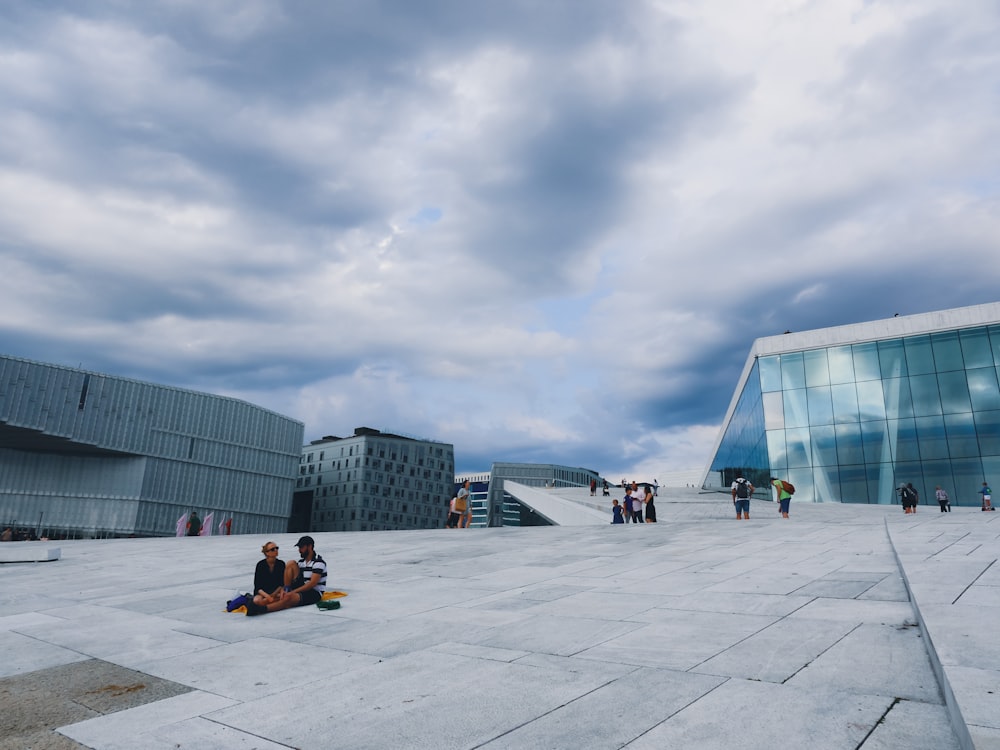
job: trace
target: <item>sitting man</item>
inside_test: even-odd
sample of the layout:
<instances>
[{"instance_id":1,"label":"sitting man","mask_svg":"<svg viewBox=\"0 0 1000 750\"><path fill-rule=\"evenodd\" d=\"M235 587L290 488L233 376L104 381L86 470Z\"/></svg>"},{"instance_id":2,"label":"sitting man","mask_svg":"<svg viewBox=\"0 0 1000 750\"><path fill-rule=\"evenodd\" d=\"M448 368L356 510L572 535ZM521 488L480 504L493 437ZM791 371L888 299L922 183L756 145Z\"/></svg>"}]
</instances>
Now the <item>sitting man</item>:
<instances>
[{"instance_id":1,"label":"sitting man","mask_svg":"<svg viewBox=\"0 0 1000 750\"><path fill-rule=\"evenodd\" d=\"M246 603L247 615L258 615L298 606L313 604L320 601L325 590L327 575L327 564L314 550L314 539L309 536L303 536L297 542L300 558L298 562L291 560L286 563L284 575L284 590L278 593L277 600L264 606L252 602Z\"/></svg>"}]
</instances>

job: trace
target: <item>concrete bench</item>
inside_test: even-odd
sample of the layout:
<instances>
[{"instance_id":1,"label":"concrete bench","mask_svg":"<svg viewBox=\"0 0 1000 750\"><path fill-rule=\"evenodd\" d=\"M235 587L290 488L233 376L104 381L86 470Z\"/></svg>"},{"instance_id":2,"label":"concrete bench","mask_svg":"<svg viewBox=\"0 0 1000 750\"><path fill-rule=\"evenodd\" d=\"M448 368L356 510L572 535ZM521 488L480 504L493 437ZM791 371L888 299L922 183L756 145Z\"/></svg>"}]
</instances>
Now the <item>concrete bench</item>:
<instances>
[{"instance_id":1,"label":"concrete bench","mask_svg":"<svg viewBox=\"0 0 1000 750\"><path fill-rule=\"evenodd\" d=\"M0 563L25 562L38 562L59 560L61 555L60 547L54 547L45 542L8 542L0 544Z\"/></svg>"}]
</instances>

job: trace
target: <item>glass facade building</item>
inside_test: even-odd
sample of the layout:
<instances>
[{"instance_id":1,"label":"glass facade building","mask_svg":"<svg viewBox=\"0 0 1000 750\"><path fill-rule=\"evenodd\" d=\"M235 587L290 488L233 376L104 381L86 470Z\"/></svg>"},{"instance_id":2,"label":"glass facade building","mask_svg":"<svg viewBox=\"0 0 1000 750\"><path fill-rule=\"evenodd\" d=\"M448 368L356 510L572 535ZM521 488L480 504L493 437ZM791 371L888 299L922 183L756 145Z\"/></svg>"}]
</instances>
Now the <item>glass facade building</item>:
<instances>
[{"instance_id":1,"label":"glass facade building","mask_svg":"<svg viewBox=\"0 0 1000 750\"><path fill-rule=\"evenodd\" d=\"M741 473L758 486L761 498L770 494L769 477L778 476L796 485L795 501L874 503L898 503L898 485L913 482L922 503L934 503L935 487L942 486L956 505L979 505L982 481L1000 481L1000 303L983 305L756 340L725 420L702 487L728 492L731 480Z\"/></svg>"},{"instance_id":2,"label":"glass facade building","mask_svg":"<svg viewBox=\"0 0 1000 750\"><path fill-rule=\"evenodd\" d=\"M205 519L212 513L212 531L229 519L231 533L266 533L286 531L304 427L302 423L244 401L56 365L0 356L0 522L53 538L174 535L179 518L195 509Z\"/></svg>"}]
</instances>

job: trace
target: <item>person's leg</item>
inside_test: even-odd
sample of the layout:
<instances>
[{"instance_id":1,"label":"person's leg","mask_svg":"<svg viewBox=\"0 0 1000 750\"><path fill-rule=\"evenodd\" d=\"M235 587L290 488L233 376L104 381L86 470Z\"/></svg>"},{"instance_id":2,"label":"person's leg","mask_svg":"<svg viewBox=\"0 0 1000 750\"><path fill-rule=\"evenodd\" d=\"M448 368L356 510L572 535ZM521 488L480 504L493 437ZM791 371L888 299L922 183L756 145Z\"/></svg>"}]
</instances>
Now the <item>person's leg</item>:
<instances>
[{"instance_id":1,"label":"person's leg","mask_svg":"<svg viewBox=\"0 0 1000 750\"><path fill-rule=\"evenodd\" d=\"M286 588L292 588L294 583L300 576L300 572L297 561L293 560L289 560L286 564L284 572L284 585Z\"/></svg>"}]
</instances>

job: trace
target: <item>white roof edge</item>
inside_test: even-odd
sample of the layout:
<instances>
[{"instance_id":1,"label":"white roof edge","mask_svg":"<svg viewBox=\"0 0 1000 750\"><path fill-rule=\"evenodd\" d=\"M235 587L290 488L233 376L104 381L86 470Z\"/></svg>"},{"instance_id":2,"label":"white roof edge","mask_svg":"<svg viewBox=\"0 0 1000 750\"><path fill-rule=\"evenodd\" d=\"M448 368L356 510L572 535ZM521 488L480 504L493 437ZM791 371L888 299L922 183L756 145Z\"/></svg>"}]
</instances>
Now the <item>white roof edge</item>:
<instances>
[{"instance_id":1,"label":"white roof edge","mask_svg":"<svg viewBox=\"0 0 1000 750\"><path fill-rule=\"evenodd\" d=\"M819 348L931 333L947 330L1000 323L1000 301L978 305L896 317L866 322L758 338L754 342L750 357L777 354L785 352Z\"/></svg>"}]
</instances>

